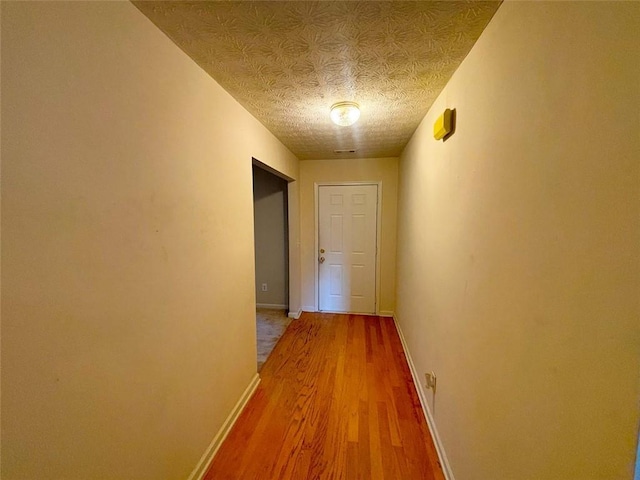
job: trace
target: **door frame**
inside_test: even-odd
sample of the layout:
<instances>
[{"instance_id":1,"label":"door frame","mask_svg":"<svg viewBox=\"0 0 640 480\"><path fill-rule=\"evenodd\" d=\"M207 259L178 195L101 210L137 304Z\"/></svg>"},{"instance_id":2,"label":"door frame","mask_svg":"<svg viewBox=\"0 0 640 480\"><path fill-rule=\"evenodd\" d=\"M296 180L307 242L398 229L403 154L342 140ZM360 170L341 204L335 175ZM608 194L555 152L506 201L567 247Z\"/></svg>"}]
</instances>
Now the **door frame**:
<instances>
[{"instance_id":1,"label":"door frame","mask_svg":"<svg viewBox=\"0 0 640 480\"><path fill-rule=\"evenodd\" d=\"M286 181L287 182L286 193L287 213L286 218L287 238L285 238L288 247L287 252L287 283L288 287L286 308L288 312L288 317L298 319L302 311L300 304L293 305L296 310L292 312L292 298L299 298L300 292L293 291L295 287L292 279L296 278L293 270L295 263L295 244L300 241L295 237L294 231L291 227L292 208L299 208L299 202L293 202L292 192L290 186L294 182L299 181L264 163L255 157L251 157L251 165L256 166ZM254 262L254 277L253 281L255 286L255 259ZM257 302L254 294L254 303L258 303ZM255 239L253 246L255 252Z\"/></svg>"},{"instance_id":2,"label":"door frame","mask_svg":"<svg viewBox=\"0 0 640 480\"><path fill-rule=\"evenodd\" d=\"M345 182L314 182L314 310L319 313L319 271L318 264L319 240L319 187L324 186L357 186L368 185L377 186L376 225L376 236L375 269L376 274L375 285L375 315L380 315L380 255L382 211L382 181L349 181ZM332 313L329 310L325 313ZM342 312L332 312L335 313L344 313ZM352 312L356 314L361 312ZM364 313L370 315L372 313Z\"/></svg>"}]
</instances>

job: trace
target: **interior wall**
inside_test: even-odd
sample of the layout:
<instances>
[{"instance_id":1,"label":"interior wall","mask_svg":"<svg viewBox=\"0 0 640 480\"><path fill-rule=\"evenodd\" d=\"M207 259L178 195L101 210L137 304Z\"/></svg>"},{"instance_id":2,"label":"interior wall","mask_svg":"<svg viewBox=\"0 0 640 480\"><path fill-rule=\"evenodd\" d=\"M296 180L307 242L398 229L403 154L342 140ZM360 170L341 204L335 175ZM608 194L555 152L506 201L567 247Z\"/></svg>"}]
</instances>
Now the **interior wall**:
<instances>
[{"instance_id":1,"label":"interior wall","mask_svg":"<svg viewBox=\"0 0 640 480\"><path fill-rule=\"evenodd\" d=\"M256 372L254 261L251 157L255 157L297 181L299 164L294 155L196 65L129 2L2 2L2 365L2 478L99 479L104 478L187 479ZM294 214L292 236L299 233L299 219ZM290 198L297 212L297 188Z\"/></svg>"},{"instance_id":2,"label":"interior wall","mask_svg":"<svg viewBox=\"0 0 640 480\"><path fill-rule=\"evenodd\" d=\"M505 2L426 116L403 153L400 163L397 315L419 375L432 370L437 374L437 393L425 392L456 480L514 479L557 480L632 479L639 414L640 330L640 217L639 213L640 103L640 4L608 2ZM456 133L444 142L432 139L433 123L446 107L457 109Z\"/></svg>"},{"instance_id":3,"label":"interior wall","mask_svg":"<svg viewBox=\"0 0 640 480\"><path fill-rule=\"evenodd\" d=\"M315 249L315 208L314 187L315 183L330 182L382 182L381 217L381 244L379 250L381 269L379 308L381 314L391 315L394 311L395 305L396 237L398 158L374 158L368 159L323 160L308 160L300 162L300 221L301 243L300 253L302 282L302 300L303 310L315 311L315 264L317 260L317 253Z\"/></svg>"},{"instance_id":4,"label":"interior wall","mask_svg":"<svg viewBox=\"0 0 640 480\"><path fill-rule=\"evenodd\" d=\"M297 318L302 310L301 268L301 252L300 229L300 210L299 181L289 181L287 190L288 203L288 236L289 258L288 264L289 268L289 290L288 294L289 316ZM298 172L296 171L296 178L298 178Z\"/></svg>"},{"instance_id":5,"label":"interior wall","mask_svg":"<svg viewBox=\"0 0 640 480\"><path fill-rule=\"evenodd\" d=\"M254 165L253 170L255 260L256 268L255 281L256 299L258 306L270 306L288 308L288 240L287 217L287 181ZM262 290L262 283L267 283L267 291Z\"/></svg>"}]
</instances>

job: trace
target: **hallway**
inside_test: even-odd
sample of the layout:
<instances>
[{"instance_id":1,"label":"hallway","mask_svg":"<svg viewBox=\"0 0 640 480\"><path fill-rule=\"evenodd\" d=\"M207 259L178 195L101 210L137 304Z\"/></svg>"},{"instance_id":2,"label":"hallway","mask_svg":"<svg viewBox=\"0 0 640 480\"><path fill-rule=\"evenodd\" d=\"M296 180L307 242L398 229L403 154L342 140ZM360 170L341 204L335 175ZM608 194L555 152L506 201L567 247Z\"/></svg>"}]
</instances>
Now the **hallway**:
<instances>
[{"instance_id":1,"label":"hallway","mask_svg":"<svg viewBox=\"0 0 640 480\"><path fill-rule=\"evenodd\" d=\"M428 478L436 462L426 426L430 427L446 480L632 480L640 420L640 69L640 2L395 1L391 2L158 2L97 0L90 2L0 2L2 38L1 293L1 478L63 480L202 480L211 466L211 478ZM320 244L320 189L338 185L377 185L376 268L371 274L329 262L323 253L342 251L348 235L337 215L330 245ZM302 314L321 311L319 276L321 263L333 270L334 293L347 277L376 282L374 317ZM278 219L267 213L264 227L286 233L278 247L261 240L255 218L253 166L280 178ZM256 310L256 306L287 309L291 328L258 375ZM337 123L332 112L357 112L361 115L354 124ZM437 376L437 394L423 385L429 373ZM393 325L396 321L409 362L410 376ZM453 119L448 136L435 135L446 118ZM351 196L351 204L373 206L364 196ZM256 262L256 249L269 262L263 270ZM330 205L345 205L346 198L333 195Z\"/></svg>"},{"instance_id":2,"label":"hallway","mask_svg":"<svg viewBox=\"0 0 640 480\"><path fill-rule=\"evenodd\" d=\"M233 479L377 478L394 479L444 479L437 461L437 455L428 430L392 318L304 313L301 318L291 324L261 370L262 382L217 454L205 479Z\"/></svg>"}]
</instances>

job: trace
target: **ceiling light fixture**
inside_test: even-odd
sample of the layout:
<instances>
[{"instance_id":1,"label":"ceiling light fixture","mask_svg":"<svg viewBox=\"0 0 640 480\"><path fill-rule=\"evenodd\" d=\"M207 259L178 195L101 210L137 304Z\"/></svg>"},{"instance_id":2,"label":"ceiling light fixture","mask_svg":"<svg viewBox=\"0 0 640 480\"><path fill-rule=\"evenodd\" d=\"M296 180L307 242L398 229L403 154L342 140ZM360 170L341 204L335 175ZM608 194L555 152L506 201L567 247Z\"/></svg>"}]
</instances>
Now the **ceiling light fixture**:
<instances>
[{"instance_id":1,"label":"ceiling light fixture","mask_svg":"<svg viewBox=\"0 0 640 480\"><path fill-rule=\"evenodd\" d=\"M354 102L344 101L333 104L331 108L331 118L334 123L341 126L349 126L355 123L360 118L360 112L358 104Z\"/></svg>"}]
</instances>

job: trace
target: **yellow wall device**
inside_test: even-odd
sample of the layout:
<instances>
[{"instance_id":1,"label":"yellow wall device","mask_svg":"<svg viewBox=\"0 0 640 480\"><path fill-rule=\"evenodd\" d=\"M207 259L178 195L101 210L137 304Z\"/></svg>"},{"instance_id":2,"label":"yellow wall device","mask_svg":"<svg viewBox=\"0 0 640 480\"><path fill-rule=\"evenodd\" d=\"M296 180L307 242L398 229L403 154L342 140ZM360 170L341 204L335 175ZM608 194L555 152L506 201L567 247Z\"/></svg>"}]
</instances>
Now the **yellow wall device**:
<instances>
[{"instance_id":1,"label":"yellow wall device","mask_svg":"<svg viewBox=\"0 0 640 480\"><path fill-rule=\"evenodd\" d=\"M434 124L434 137L437 141L441 139L451 132L452 128L452 110L446 109L443 114L439 116Z\"/></svg>"}]
</instances>

